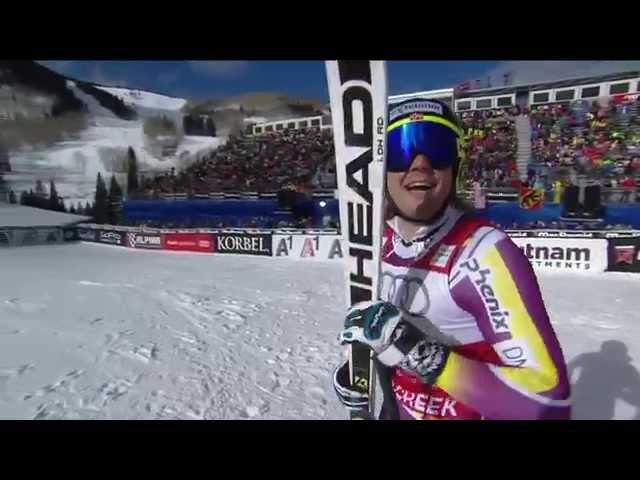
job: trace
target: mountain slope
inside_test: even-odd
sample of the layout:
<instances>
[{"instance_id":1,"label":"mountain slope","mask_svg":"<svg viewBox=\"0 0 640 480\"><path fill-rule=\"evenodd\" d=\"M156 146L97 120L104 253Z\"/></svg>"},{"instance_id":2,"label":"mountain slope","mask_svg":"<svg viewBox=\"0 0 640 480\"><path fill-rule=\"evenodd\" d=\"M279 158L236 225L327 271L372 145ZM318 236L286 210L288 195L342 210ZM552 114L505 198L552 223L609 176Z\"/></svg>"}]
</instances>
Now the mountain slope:
<instances>
[{"instance_id":1,"label":"mountain slope","mask_svg":"<svg viewBox=\"0 0 640 480\"><path fill-rule=\"evenodd\" d=\"M132 120L136 118L137 114L135 110L124 104L122 100L108 92L98 89L90 83L67 78L34 61L26 61L0 60L0 86L7 86L12 89L22 90L27 89L35 93L39 93L53 100L53 105L48 113L54 117L73 112L91 112L89 106L74 94L74 90L69 85L67 81L71 80L81 90L92 97L104 108L112 112L115 116L124 120Z\"/></svg>"}]
</instances>

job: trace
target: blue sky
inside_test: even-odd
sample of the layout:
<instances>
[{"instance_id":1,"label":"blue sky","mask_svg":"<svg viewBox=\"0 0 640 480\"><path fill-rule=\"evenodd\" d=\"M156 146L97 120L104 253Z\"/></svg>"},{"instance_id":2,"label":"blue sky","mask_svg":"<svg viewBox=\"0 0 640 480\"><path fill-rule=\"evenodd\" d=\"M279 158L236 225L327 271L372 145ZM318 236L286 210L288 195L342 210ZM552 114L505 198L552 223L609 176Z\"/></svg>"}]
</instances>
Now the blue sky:
<instances>
[{"instance_id":1,"label":"blue sky","mask_svg":"<svg viewBox=\"0 0 640 480\"><path fill-rule=\"evenodd\" d=\"M215 98L250 92L262 91L279 92L327 102L327 94L324 65L322 61L96 61L50 60L41 62L56 71L79 79L110 85L116 85L150 90L175 96L191 98ZM388 61L388 69L391 94L450 87L463 80L480 79L485 83L490 76L493 85L501 84L504 73L510 72L515 83L524 83L640 69L640 61Z\"/></svg>"}]
</instances>

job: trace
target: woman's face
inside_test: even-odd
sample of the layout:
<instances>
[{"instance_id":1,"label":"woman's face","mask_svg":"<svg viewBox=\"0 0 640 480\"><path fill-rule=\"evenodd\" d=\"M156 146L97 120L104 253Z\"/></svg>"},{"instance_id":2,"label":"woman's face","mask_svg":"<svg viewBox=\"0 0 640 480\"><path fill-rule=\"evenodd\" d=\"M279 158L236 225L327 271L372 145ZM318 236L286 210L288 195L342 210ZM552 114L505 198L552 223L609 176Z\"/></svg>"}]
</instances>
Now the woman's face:
<instances>
[{"instance_id":1,"label":"woman's face","mask_svg":"<svg viewBox=\"0 0 640 480\"><path fill-rule=\"evenodd\" d=\"M426 155L418 154L407 171L403 172L387 172L387 187L392 200L401 213L406 217L421 221L428 222L441 210L448 200L453 184L453 171L452 167L437 170L432 167L429 159Z\"/></svg>"}]
</instances>

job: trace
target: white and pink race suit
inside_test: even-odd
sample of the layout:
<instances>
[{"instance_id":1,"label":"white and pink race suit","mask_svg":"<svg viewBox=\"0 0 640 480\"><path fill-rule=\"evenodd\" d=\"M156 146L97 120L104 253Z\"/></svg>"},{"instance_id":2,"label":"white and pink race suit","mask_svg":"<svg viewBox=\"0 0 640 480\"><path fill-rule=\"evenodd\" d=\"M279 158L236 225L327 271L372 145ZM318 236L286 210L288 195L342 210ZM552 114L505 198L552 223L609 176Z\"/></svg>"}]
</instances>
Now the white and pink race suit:
<instances>
[{"instance_id":1,"label":"white and pink race suit","mask_svg":"<svg viewBox=\"0 0 640 480\"><path fill-rule=\"evenodd\" d=\"M381 299L392 303L413 319L412 323L429 336L451 347L451 352L441 374L433 385L425 385L412 373L396 368L391 371L391 384L400 419L570 419L570 387L562 351L546 311L535 274L526 257L505 233L481 219L467 216L450 205L441 217L432 224L420 228L410 242L400 236L396 218L389 220L384 231L381 286Z\"/></svg>"}]
</instances>

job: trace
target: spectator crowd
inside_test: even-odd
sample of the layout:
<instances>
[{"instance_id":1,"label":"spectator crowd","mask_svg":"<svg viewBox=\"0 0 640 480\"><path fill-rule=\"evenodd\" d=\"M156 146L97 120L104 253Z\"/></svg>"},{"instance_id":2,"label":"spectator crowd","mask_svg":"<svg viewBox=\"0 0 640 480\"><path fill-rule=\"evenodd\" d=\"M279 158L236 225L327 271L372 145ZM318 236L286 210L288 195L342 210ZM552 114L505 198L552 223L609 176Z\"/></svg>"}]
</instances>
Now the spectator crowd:
<instances>
[{"instance_id":1,"label":"spectator crowd","mask_svg":"<svg viewBox=\"0 0 640 480\"><path fill-rule=\"evenodd\" d=\"M577 183L577 175L598 180L603 187L635 189L637 185L635 177L640 173L640 98L625 100L612 100L606 106L596 102L580 101L567 103L537 106L532 108L530 118L532 130L532 164L538 168L529 170L529 182L548 189L560 176L565 184Z\"/></svg>"},{"instance_id":2,"label":"spectator crowd","mask_svg":"<svg viewBox=\"0 0 640 480\"><path fill-rule=\"evenodd\" d=\"M465 133L465 138L467 153L468 171L467 180L469 184L477 182L482 188L513 187L518 181L516 166L517 138L515 124L515 116L520 113L520 109L516 107L511 109L484 110L469 112L463 112L460 116Z\"/></svg>"},{"instance_id":3,"label":"spectator crowd","mask_svg":"<svg viewBox=\"0 0 640 480\"><path fill-rule=\"evenodd\" d=\"M330 129L314 128L307 130L271 132L258 136L230 136L226 144L200 159L181 172L176 173L175 169L143 182L142 189L146 195L185 193L192 195L234 191L275 192L287 186L302 190L310 190L322 186L317 180L316 172L335 169L335 158L332 134Z\"/></svg>"},{"instance_id":4,"label":"spectator crowd","mask_svg":"<svg viewBox=\"0 0 640 480\"><path fill-rule=\"evenodd\" d=\"M530 109L518 107L460 113L460 119L464 128L467 157L466 188L471 191L474 185L484 188L519 188L521 184L516 162L518 140L514 119L519 115L528 116L532 128L531 141L532 160L526 181L529 186L553 192L549 197L558 198L566 184L575 183L577 175L598 178L604 187L634 189L637 185L635 177L640 173L640 98L604 104L583 101L534 106ZM149 196L172 194L202 195L211 192L274 192L290 186L301 191L335 187L335 156L331 129L312 128L305 130L284 130L256 136L230 136L227 143L179 172L173 168L163 174L143 180L139 193Z\"/></svg>"},{"instance_id":5,"label":"spectator crowd","mask_svg":"<svg viewBox=\"0 0 640 480\"><path fill-rule=\"evenodd\" d=\"M464 141L467 155L465 188L480 198L487 189L505 189L517 192L523 185L546 191L546 201L560 204L565 186L579 183L579 179L598 180L602 186L635 192L640 171L640 96L629 96L603 103L582 100L563 103L465 112L459 113L465 136ZM230 136L225 144L178 172L173 168L164 174L142 180L139 192L146 197L157 197L164 194L206 195L212 192L246 192L267 193L289 188L301 191L335 187L335 154L331 129L312 128L304 130L284 130L255 135ZM336 227L337 218L326 222L309 218L290 220L255 217L247 217L229 225L228 218L210 218L193 225L183 222L176 224L161 223L166 227L192 227L307 228ZM518 138L516 123L517 116L524 116L531 125L531 156L527 178L521 179L517 164ZM525 228L573 228L569 225L531 225L521 226ZM624 192L619 197L610 196L609 201L634 200ZM162 226L151 221L148 226ZM506 228L518 228L511 224Z\"/></svg>"}]
</instances>

